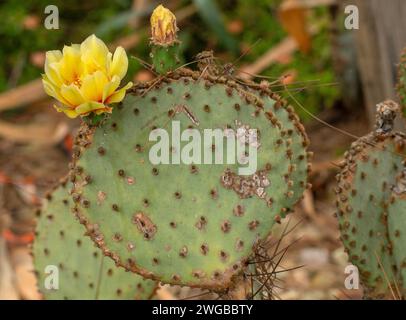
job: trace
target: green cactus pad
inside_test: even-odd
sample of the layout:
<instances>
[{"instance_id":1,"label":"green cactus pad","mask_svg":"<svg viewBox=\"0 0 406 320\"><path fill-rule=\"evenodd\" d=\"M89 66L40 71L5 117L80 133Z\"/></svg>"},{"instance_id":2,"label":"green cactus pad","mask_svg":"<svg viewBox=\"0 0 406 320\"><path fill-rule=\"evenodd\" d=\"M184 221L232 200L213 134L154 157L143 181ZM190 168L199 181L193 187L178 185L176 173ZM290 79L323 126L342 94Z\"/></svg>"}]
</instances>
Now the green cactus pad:
<instances>
[{"instance_id":1,"label":"green cactus pad","mask_svg":"<svg viewBox=\"0 0 406 320\"><path fill-rule=\"evenodd\" d=\"M394 262L387 230L387 219L386 208L391 195L391 189L395 182L397 172L402 166L402 162L404 157L406 140L404 134L396 133L379 134L375 132L356 141L346 155L345 166L338 176L339 182L337 193L338 218L340 223L341 237L351 262L358 267L363 283L366 287L370 297L382 297L388 293L388 282L386 277L393 281Z\"/></svg>"},{"instance_id":2,"label":"green cactus pad","mask_svg":"<svg viewBox=\"0 0 406 320\"><path fill-rule=\"evenodd\" d=\"M63 182L49 197L40 215L36 229L36 237L33 248L35 270L38 276L38 286L46 299L149 299L153 294L157 285L154 281L146 280L139 276L116 267L111 259L104 257L102 253L89 238L84 236L85 229L75 218L71 211L72 201L68 193L69 186ZM45 285L48 272L55 272L47 269L47 265L56 267L59 273L59 289L47 289Z\"/></svg>"},{"instance_id":3,"label":"green cactus pad","mask_svg":"<svg viewBox=\"0 0 406 320\"><path fill-rule=\"evenodd\" d=\"M393 191L387 211L388 221L388 232L394 259L395 261L398 278L395 288L400 290L399 294L403 300L406 296L406 252L405 248L406 240L406 173L404 169L403 172L398 175L396 184Z\"/></svg>"},{"instance_id":4,"label":"green cactus pad","mask_svg":"<svg viewBox=\"0 0 406 320\"><path fill-rule=\"evenodd\" d=\"M240 274L255 245L269 234L273 224L287 213L292 202L292 167L297 161L306 163L306 158L293 159L291 143L285 132L295 124L288 118L281 122L259 96L247 92L233 82L184 71L151 86L146 86L134 88L135 95L127 95L120 108L115 109L111 117L99 127L93 128L83 125L77 137L71 178L74 183L72 195L76 203L77 214L98 246L119 265L150 278L169 283L223 290L230 287L234 275ZM154 142L148 141L149 133L156 128L166 128L171 136L171 120L180 121L181 129L196 128L201 134L204 129L236 129L242 126L258 129L259 142L257 171L254 175L238 176L237 171L239 164L202 164L152 165L148 156ZM216 144L206 142L201 154L216 152ZM176 155L178 147L173 147L170 151ZM181 148L188 143L182 142Z\"/></svg>"}]
</instances>

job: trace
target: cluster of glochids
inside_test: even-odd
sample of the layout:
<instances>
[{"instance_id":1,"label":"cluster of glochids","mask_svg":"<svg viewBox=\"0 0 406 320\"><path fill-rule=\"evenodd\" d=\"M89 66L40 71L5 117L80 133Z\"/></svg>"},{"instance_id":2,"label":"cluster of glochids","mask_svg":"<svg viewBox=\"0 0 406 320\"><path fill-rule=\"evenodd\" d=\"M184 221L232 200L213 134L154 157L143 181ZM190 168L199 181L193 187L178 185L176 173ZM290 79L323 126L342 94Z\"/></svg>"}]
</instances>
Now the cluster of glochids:
<instances>
[{"instance_id":1,"label":"cluster of glochids","mask_svg":"<svg viewBox=\"0 0 406 320\"><path fill-rule=\"evenodd\" d=\"M83 121L75 141L68 182L54 191L39 219L34 250L35 264L42 283L44 266L51 264L59 265L60 289L44 296L74 298L87 292L86 297L147 297L154 289L154 280L163 283L202 288L224 293L233 298L251 298L244 275L248 267L250 258L269 235L275 222L279 223L301 197L308 185L307 179L311 154L307 150L308 140L302 126L292 108L266 86L240 80L226 73L209 53L200 54L198 67L195 71L179 66L177 56L176 24L173 16L159 6L154 17L152 51L154 69L159 74L155 80L134 86L108 117L94 121ZM149 152L152 146L149 136L154 129L163 128L171 134L171 121L178 121L181 130L194 129L201 133L207 128L223 130L245 128L256 128L257 170L252 175L238 175L238 164L201 164L153 165L149 159ZM223 142L215 140L201 147L214 157ZM180 145L170 145L171 156L180 153L186 142L182 141ZM83 232L90 237L97 248L93 247L89 238L82 237ZM101 277L96 287L96 278Z\"/></svg>"},{"instance_id":2,"label":"cluster of glochids","mask_svg":"<svg viewBox=\"0 0 406 320\"><path fill-rule=\"evenodd\" d=\"M338 175L337 199L337 213L341 234L341 238L351 262L358 267L360 277L365 289L365 296L369 298L404 298L406 294L406 252L404 248L406 238L406 221L405 217L406 207L406 161L406 134L394 131L394 120L400 108L394 101L386 101L377 105L377 117L375 131L357 140L345 154L345 160L341 165L341 171Z\"/></svg>"}]
</instances>

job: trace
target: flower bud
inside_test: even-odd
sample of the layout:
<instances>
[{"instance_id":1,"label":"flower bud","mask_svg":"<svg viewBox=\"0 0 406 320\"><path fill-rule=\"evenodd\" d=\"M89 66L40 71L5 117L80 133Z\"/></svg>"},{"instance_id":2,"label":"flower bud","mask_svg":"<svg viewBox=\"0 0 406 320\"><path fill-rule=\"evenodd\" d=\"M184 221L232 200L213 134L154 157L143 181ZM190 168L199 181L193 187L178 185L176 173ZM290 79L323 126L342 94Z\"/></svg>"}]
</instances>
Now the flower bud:
<instances>
[{"instance_id":1,"label":"flower bud","mask_svg":"<svg viewBox=\"0 0 406 320\"><path fill-rule=\"evenodd\" d=\"M176 23L176 18L174 14L168 9L161 5L159 5L153 12L151 16L150 21L151 25L152 43L156 45L165 46L171 45L177 42L177 36L176 34L178 30Z\"/></svg>"}]
</instances>

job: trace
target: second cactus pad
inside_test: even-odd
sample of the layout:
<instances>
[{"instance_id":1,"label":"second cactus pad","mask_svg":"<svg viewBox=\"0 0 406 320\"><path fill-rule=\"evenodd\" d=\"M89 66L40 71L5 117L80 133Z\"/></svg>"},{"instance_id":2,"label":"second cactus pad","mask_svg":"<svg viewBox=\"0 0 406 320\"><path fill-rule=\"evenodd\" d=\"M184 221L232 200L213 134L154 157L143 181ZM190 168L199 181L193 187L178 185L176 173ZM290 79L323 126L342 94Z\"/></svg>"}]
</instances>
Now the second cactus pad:
<instances>
[{"instance_id":1,"label":"second cactus pad","mask_svg":"<svg viewBox=\"0 0 406 320\"><path fill-rule=\"evenodd\" d=\"M116 267L111 259L103 256L101 252L90 239L84 236L85 228L77 222L71 211L73 203L68 193L69 188L66 183L62 183L50 196L43 208L36 229L36 237L33 248L35 270L38 275L38 287L46 299L85 299L149 299L153 294L157 285L154 281L146 280L139 276L125 271Z\"/></svg>"},{"instance_id":2,"label":"second cactus pad","mask_svg":"<svg viewBox=\"0 0 406 320\"><path fill-rule=\"evenodd\" d=\"M104 123L97 127L83 125L78 135L71 175L74 186L72 196L76 204L77 213L92 238L105 253L126 269L163 282L221 290L229 287L234 276L241 272L255 245L269 234L275 221L279 221L292 203L291 197L293 164L307 159L298 156L284 132L292 125L290 118L279 120L270 108L266 107L260 97L246 91L231 81L223 81L193 73L179 73L151 86L134 87L134 95L129 94L123 102ZM237 129L257 129L258 140L253 141L248 137L245 144L246 151L230 160L227 153L228 137L234 138L237 145L242 137ZM165 141L169 142L170 164L154 164L150 155L160 142L165 149ZM257 154L254 171L244 175L238 170L248 166L238 161L251 155L254 147ZM217 130L225 134L220 140L206 138L204 129ZM165 129L169 135L165 138L153 138L156 128ZM196 150L190 144L191 140L201 142ZM201 162L192 157L201 152Z\"/></svg>"},{"instance_id":3,"label":"second cactus pad","mask_svg":"<svg viewBox=\"0 0 406 320\"><path fill-rule=\"evenodd\" d=\"M404 134L390 132L385 134L374 132L356 141L346 155L346 164L339 177L339 184L337 191L338 219L339 219L342 241L349 255L350 261L358 267L363 282L369 290L366 294L372 297L383 297L388 291L388 280L392 283L395 263L388 234L388 220L387 207L391 194L391 190L396 181L397 172L401 169L405 151L406 142Z\"/></svg>"},{"instance_id":4,"label":"second cactus pad","mask_svg":"<svg viewBox=\"0 0 406 320\"><path fill-rule=\"evenodd\" d=\"M400 174L398 174L389 204L387 209L388 223L388 230L391 248L393 253L395 265L396 265L397 279L395 288L401 290L397 293L400 298L406 298L406 251L404 247L406 243L406 167L404 167Z\"/></svg>"}]
</instances>

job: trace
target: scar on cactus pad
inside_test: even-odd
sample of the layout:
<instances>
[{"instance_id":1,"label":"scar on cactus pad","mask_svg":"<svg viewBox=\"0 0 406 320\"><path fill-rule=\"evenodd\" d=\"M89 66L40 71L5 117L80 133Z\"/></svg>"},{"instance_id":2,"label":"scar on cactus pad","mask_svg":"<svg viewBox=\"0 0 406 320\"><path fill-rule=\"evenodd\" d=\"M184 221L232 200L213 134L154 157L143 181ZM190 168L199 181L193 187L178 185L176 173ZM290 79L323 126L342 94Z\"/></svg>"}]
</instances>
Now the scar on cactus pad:
<instances>
[{"instance_id":1,"label":"scar on cactus pad","mask_svg":"<svg viewBox=\"0 0 406 320\"><path fill-rule=\"evenodd\" d=\"M221 72L211 58L199 60L199 70L179 68L177 59L176 20L169 10L159 7L152 15L152 52L154 68L161 75L155 80L132 87L125 98L111 110L111 115L96 125L84 121L76 137L70 174L71 192L75 213L97 246L119 266L148 278L165 283L212 289L217 292L230 291L240 285L246 263L255 250L269 235L275 222L279 223L302 196L304 190L308 187L307 179L311 154L307 151L308 141L302 125L291 107L269 89L251 82L244 82ZM247 176L238 175L239 164L216 164L208 165L196 163L172 165L152 164L149 158L149 152L154 143L149 140L150 133L157 128L164 128L171 137L171 121L179 121L181 130L195 129L203 136L204 129L226 129L252 128L258 131L257 160L257 171ZM223 140L203 144L200 151L215 155L227 141ZM181 141L179 146L171 145L171 156L176 156L189 141Z\"/></svg>"},{"instance_id":2,"label":"scar on cactus pad","mask_svg":"<svg viewBox=\"0 0 406 320\"><path fill-rule=\"evenodd\" d=\"M376 127L375 131L353 143L350 150L345 154L345 161L338 177L337 197L338 219L340 224L341 238L352 263L358 267L366 292L366 296L375 298L392 297L394 292L397 297L405 296L405 288L403 280L406 265L401 235L406 232L403 198L393 192L400 190L404 191L399 176L404 166L406 139L404 133L393 132L393 124L398 108L397 104L392 101L386 101L378 105ZM400 288L400 293L396 292L395 288Z\"/></svg>"},{"instance_id":3,"label":"scar on cactus pad","mask_svg":"<svg viewBox=\"0 0 406 320\"><path fill-rule=\"evenodd\" d=\"M33 248L34 264L38 278L38 287L46 299L149 299L155 291L156 283L116 267L110 259L104 256L88 237L84 237L85 229L76 219L71 211L73 202L69 194L69 185L64 181L49 195L39 216L36 228L36 237Z\"/></svg>"}]
</instances>

